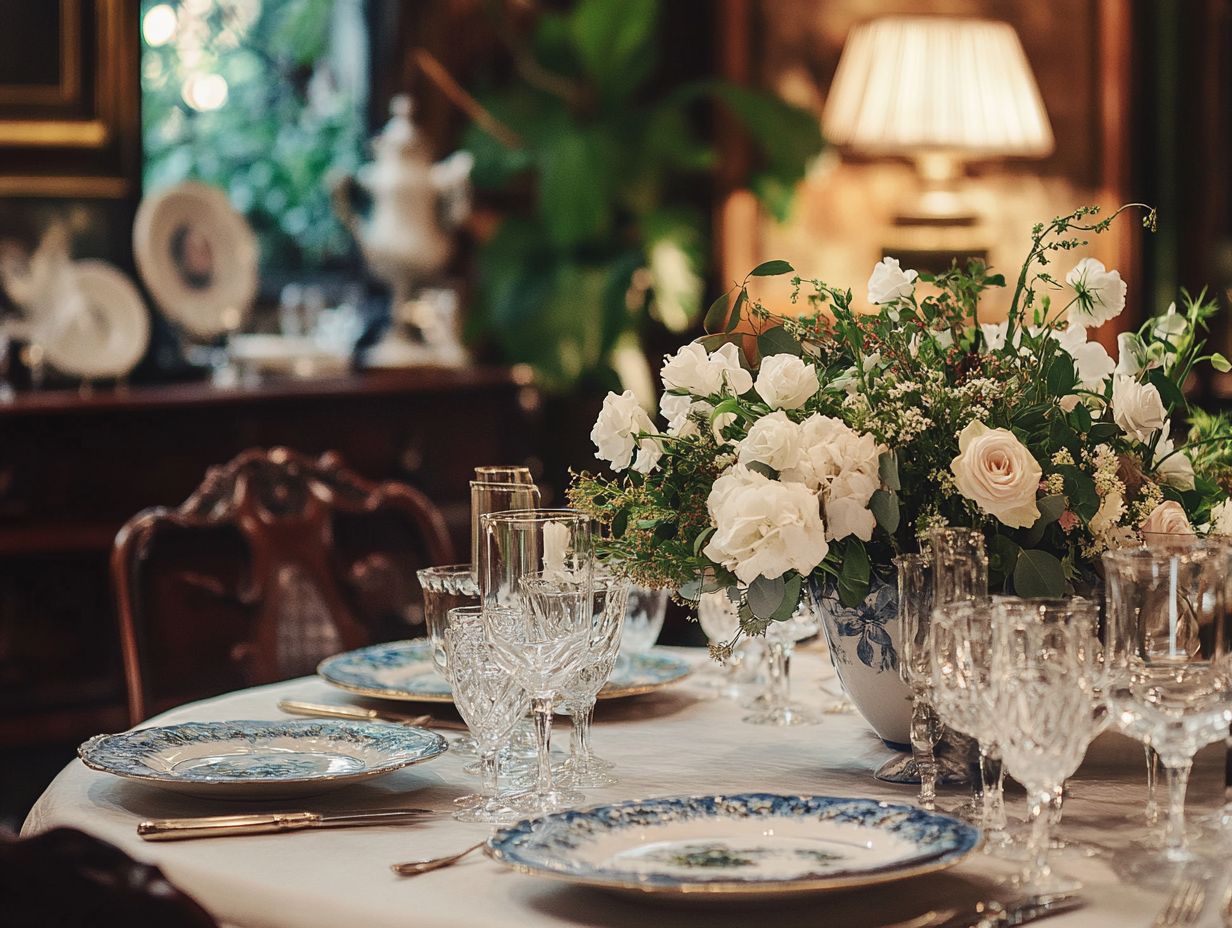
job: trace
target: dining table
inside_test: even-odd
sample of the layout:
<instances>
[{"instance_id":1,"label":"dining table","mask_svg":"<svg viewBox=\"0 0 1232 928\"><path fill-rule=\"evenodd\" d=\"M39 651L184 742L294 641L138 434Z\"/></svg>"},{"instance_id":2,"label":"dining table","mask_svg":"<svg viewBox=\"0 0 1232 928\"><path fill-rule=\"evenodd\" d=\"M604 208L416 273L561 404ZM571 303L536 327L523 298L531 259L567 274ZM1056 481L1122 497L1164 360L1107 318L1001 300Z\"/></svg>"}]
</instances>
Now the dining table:
<instances>
[{"instance_id":1,"label":"dining table","mask_svg":"<svg viewBox=\"0 0 1232 928\"><path fill-rule=\"evenodd\" d=\"M82 829L161 869L172 882L200 902L222 925L249 928L485 928L596 926L603 928L745 928L753 923L784 928L895 926L926 912L1014 896L1003 881L1022 865L977 851L949 870L891 883L817 895L735 902L721 898L622 895L516 872L477 852L453 866L414 877L397 876L390 865L452 853L484 840L492 829L451 819L452 800L475 789L477 780L462 770L469 758L449 752L427 762L317 796L273 803L191 798L70 763L47 788L23 824L26 836L64 825ZM793 696L822 713L820 723L781 727L745 723L746 710L718 693L713 666L702 648L672 648L696 667L690 677L655 692L598 703L593 738L595 751L616 765L617 785L587 791L591 803L664 796L763 792L844 796L914 802L918 786L877 781L872 775L893 753L854 712L834 712L838 687L833 667L819 644L798 649L792 661ZM1063 834L1090 847L1058 852L1054 868L1081 881L1084 907L1048 919L1054 928L1150 926L1168 899L1168 885L1142 879L1143 851L1133 845L1144 838L1145 767L1141 745L1112 732L1098 738L1067 788ZM156 818L294 809L328 812L397 807L426 807L440 814L412 824L151 843L137 836L139 821ZM441 707L380 703L346 693L313 676L239 691L174 708L139 727L193 721L284 718L277 705L283 699L440 712ZM1199 753L1192 780L1190 807L1213 809L1222 801L1224 747L1218 744ZM957 785L940 790L939 807L954 808L970 791ZM1011 815L1022 815L1023 792L1010 787L1005 798ZM1212 896L1205 923L1222 926L1221 905ZM568 736L567 721L557 728L562 746Z\"/></svg>"}]
</instances>

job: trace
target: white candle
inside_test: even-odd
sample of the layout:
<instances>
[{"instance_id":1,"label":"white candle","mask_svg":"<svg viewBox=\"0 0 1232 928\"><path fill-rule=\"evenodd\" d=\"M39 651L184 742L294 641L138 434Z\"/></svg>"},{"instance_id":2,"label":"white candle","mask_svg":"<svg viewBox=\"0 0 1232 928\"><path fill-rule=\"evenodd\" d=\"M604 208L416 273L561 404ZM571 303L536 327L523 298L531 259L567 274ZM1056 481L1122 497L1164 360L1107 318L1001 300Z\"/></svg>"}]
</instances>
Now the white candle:
<instances>
[{"instance_id":1,"label":"white candle","mask_svg":"<svg viewBox=\"0 0 1232 928\"><path fill-rule=\"evenodd\" d=\"M543 569L545 574L558 573L563 573L565 568L565 561L569 538L569 528L567 524L562 522L549 522L544 525L543 534Z\"/></svg>"}]
</instances>

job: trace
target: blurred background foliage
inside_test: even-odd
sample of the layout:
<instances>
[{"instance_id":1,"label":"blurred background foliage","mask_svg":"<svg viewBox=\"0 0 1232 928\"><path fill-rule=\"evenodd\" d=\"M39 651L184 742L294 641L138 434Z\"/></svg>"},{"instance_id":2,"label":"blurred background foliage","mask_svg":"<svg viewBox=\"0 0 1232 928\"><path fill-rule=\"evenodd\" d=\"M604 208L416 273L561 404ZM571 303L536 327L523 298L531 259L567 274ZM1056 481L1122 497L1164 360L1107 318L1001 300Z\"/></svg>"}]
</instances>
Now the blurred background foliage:
<instances>
[{"instance_id":1,"label":"blurred background foliage","mask_svg":"<svg viewBox=\"0 0 1232 928\"><path fill-rule=\"evenodd\" d=\"M774 217L786 217L796 183L823 146L817 117L765 93L715 80L648 89L665 53L660 40L661 0L580 0L564 11L541 8L529 22L511 23L503 3L493 0L486 7L513 60L515 77L474 87L478 102L508 131L493 133L476 121L466 130L463 145L475 155L474 181L478 190L508 193L521 208L512 209L478 251L478 299L469 318L470 335L494 340L507 361L532 364L547 389L563 391L579 386L612 388L621 383L649 393L650 378L639 336L651 324L681 333L697 321L704 295L710 219L688 194L687 178L713 171L719 156L707 133L715 100L749 133L756 156L747 183Z\"/></svg>"},{"instance_id":2,"label":"blurred background foliage","mask_svg":"<svg viewBox=\"0 0 1232 928\"><path fill-rule=\"evenodd\" d=\"M369 80L363 0L143 0L143 54L142 58L144 182L148 192L191 178L221 187L253 226L261 245L263 267L293 272L354 265L352 238L331 210L327 180L331 170L353 171L363 160L367 131L365 111Z\"/></svg>"}]
</instances>

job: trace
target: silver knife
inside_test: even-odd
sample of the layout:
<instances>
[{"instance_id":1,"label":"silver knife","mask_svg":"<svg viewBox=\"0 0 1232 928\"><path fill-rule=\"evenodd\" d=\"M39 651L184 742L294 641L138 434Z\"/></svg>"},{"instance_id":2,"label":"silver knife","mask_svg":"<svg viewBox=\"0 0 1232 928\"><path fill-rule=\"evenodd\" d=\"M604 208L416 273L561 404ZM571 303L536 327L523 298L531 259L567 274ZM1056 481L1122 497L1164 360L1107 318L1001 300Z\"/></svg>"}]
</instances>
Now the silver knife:
<instances>
[{"instance_id":1,"label":"silver knife","mask_svg":"<svg viewBox=\"0 0 1232 928\"><path fill-rule=\"evenodd\" d=\"M137 834L147 841L180 840L235 835L246 835L276 833L323 827L346 827L401 824L420 821L435 814L431 809L389 809L340 813L321 813L305 811L227 815L153 820L142 821L137 827Z\"/></svg>"},{"instance_id":2,"label":"silver knife","mask_svg":"<svg viewBox=\"0 0 1232 928\"><path fill-rule=\"evenodd\" d=\"M993 900L977 903L974 914L969 909L961 912L953 908L929 911L913 918L894 923L883 928L977 928L982 925L991 928L1013 928L1040 919L1074 910L1085 903L1075 894L1043 894L1026 897L1006 906Z\"/></svg>"},{"instance_id":3,"label":"silver knife","mask_svg":"<svg viewBox=\"0 0 1232 928\"><path fill-rule=\"evenodd\" d=\"M283 712L311 717L337 718L370 721L383 721L423 727L456 730L466 730L464 723L434 718L430 715L411 715L356 706L320 704L296 700L284 700L279 700L278 707Z\"/></svg>"}]
</instances>

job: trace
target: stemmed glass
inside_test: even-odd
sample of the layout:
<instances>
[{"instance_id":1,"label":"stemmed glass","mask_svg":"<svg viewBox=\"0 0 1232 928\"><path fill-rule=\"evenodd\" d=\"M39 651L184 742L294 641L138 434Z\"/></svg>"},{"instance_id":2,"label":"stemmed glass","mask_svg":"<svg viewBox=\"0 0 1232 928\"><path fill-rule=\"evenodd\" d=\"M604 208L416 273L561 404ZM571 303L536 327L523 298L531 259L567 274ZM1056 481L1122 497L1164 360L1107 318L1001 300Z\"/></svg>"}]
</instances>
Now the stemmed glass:
<instances>
[{"instance_id":1,"label":"stemmed glass","mask_svg":"<svg viewBox=\"0 0 1232 928\"><path fill-rule=\"evenodd\" d=\"M521 813L502 799L499 792L499 752L526 711L528 700L522 688L495 658L493 649L487 638L479 607L459 607L449 611L447 621L440 637L440 646L445 655L446 675L452 690L455 705L475 740L481 771L482 783L480 795L459 799L461 808L454 812L454 818L466 822L502 823L516 819Z\"/></svg>"},{"instance_id":2,"label":"stemmed glass","mask_svg":"<svg viewBox=\"0 0 1232 928\"><path fill-rule=\"evenodd\" d=\"M590 632L588 651L582 664L561 688L559 704L570 715L572 723L570 755L556 770L556 782L563 786L585 788L608 786L619 781L607 771L614 765L594 755L591 749L591 730L597 695L609 678L618 656L630 587L626 580L610 576L596 576L593 581L593 621Z\"/></svg>"},{"instance_id":3,"label":"stemmed glass","mask_svg":"<svg viewBox=\"0 0 1232 928\"><path fill-rule=\"evenodd\" d=\"M790 692L789 663L796 642L817 634L820 628L816 613L809 601L804 597L791 617L782 621L770 621L765 633L769 656L768 679L764 703L756 707L743 721L754 724L789 726L818 723L819 718L804 706L791 700Z\"/></svg>"},{"instance_id":4,"label":"stemmed glass","mask_svg":"<svg viewBox=\"0 0 1232 928\"><path fill-rule=\"evenodd\" d=\"M526 811L545 814L581 800L581 794L554 787L550 762L550 742L555 694L562 689L588 655L593 620L591 523L588 517L571 510L524 510L486 514L480 521L484 540L479 576L485 629L497 661L530 694L535 723L538 761L535 788L518 804Z\"/></svg>"},{"instance_id":5,"label":"stemmed glass","mask_svg":"<svg viewBox=\"0 0 1232 928\"><path fill-rule=\"evenodd\" d=\"M1105 571L1107 638L1105 649L1109 696L1121 731L1150 744L1157 751L1165 771L1169 806L1163 839L1165 859L1182 864L1196 857L1187 845L1184 804L1192 758L1200 747L1226 739L1232 714L1232 681L1228 669L1230 601L1229 580L1232 575L1232 548L1191 538L1182 543L1106 552L1102 557Z\"/></svg>"},{"instance_id":6,"label":"stemmed glass","mask_svg":"<svg viewBox=\"0 0 1232 928\"><path fill-rule=\"evenodd\" d=\"M935 808L938 769L934 750L941 734L941 724L932 706L932 657L931 653L932 575L931 558L921 554L906 554L897 558L901 646L899 664L900 676L912 689L912 716L910 733L913 756L920 778L919 804L928 811Z\"/></svg>"},{"instance_id":7,"label":"stemmed glass","mask_svg":"<svg viewBox=\"0 0 1232 928\"><path fill-rule=\"evenodd\" d=\"M721 654L720 650L737 636L740 629L738 608L725 591L702 593L697 605L698 623L707 637L711 655ZM747 642L742 638L723 658L721 668L713 669L707 683L721 696L736 700L742 695L737 676L743 657L741 646Z\"/></svg>"},{"instance_id":8,"label":"stemmed glass","mask_svg":"<svg viewBox=\"0 0 1232 928\"><path fill-rule=\"evenodd\" d=\"M1003 792L1004 773L993 735L978 702L989 670L991 630L987 621L988 565L983 534L979 529L939 528L930 532L929 541L932 554L934 625L937 613L945 613L953 603L980 603L984 613L984 621L969 622L970 610L963 610L962 637L946 636L949 653L943 655L942 665L951 669L942 682L959 685L946 694L946 705L950 713L956 712L955 699L974 702L960 724L951 723L938 704L937 709L947 724L977 741L979 753L978 762L972 774L973 812L988 833L987 849L1006 844ZM938 685L938 663L933 661L933 684Z\"/></svg>"},{"instance_id":9,"label":"stemmed glass","mask_svg":"<svg viewBox=\"0 0 1232 928\"><path fill-rule=\"evenodd\" d=\"M620 659L624 661L636 655L646 653L654 647L664 624L669 592L664 589L649 589L635 584L630 586L627 602L627 607L620 647Z\"/></svg>"},{"instance_id":10,"label":"stemmed glass","mask_svg":"<svg viewBox=\"0 0 1232 928\"><path fill-rule=\"evenodd\" d=\"M1082 609L1022 601L994 603L992 614L993 631L991 689L994 726L1005 763L1011 774L1027 788L1030 829L1027 869L1014 881L1034 893L1070 891L1076 884L1053 877L1048 861L1051 822L1050 803L1066 779L1078 769L1091 739L1093 695L1087 660L1090 649L1090 625L1081 620Z\"/></svg>"}]
</instances>

